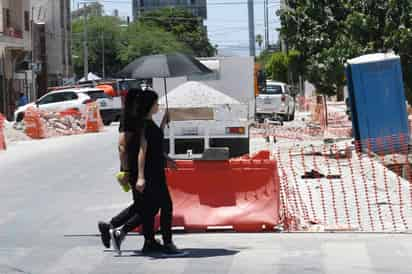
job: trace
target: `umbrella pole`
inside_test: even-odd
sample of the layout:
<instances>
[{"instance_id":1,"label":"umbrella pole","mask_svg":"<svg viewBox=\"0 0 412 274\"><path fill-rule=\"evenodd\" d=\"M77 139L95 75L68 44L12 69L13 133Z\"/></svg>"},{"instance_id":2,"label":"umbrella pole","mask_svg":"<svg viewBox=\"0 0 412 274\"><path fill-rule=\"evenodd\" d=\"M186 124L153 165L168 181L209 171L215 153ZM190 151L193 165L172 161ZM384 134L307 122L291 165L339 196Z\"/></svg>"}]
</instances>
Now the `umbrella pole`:
<instances>
[{"instance_id":1,"label":"umbrella pole","mask_svg":"<svg viewBox=\"0 0 412 274\"><path fill-rule=\"evenodd\" d=\"M166 107L166 111L168 110L168 106L167 91L167 82L165 77L164 79L164 85L165 99Z\"/></svg>"},{"instance_id":2,"label":"umbrella pole","mask_svg":"<svg viewBox=\"0 0 412 274\"><path fill-rule=\"evenodd\" d=\"M164 86L165 98L166 110L166 114L168 111L168 106L167 91L167 82L165 76L164 78ZM169 128L170 127L169 124L169 120L167 123L167 127Z\"/></svg>"}]
</instances>

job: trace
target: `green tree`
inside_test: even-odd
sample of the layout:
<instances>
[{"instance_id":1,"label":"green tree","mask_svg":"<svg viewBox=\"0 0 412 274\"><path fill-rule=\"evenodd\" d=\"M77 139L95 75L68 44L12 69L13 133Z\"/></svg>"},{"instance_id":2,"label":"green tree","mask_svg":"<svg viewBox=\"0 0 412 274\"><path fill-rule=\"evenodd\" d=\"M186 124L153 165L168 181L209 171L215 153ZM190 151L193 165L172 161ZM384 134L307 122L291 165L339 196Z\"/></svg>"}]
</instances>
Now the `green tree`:
<instances>
[{"instance_id":1,"label":"green tree","mask_svg":"<svg viewBox=\"0 0 412 274\"><path fill-rule=\"evenodd\" d=\"M122 21L117 17L107 16L94 16L89 18L88 23L88 35L89 71L100 74L101 75L103 64L103 54L105 58L105 67L106 75L112 75L136 58L146 55L176 52L192 53L191 49L177 40L173 33L167 32L157 26L144 24L136 22L128 26L124 26ZM73 36L73 45L74 67L76 75L83 75L84 55L83 43L84 19L73 20L72 26Z\"/></svg>"},{"instance_id":2,"label":"green tree","mask_svg":"<svg viewBox=\"0 0 412 274\"><path fill-rule=\"evenodd\" d=\"M217 49L208 41L207 31L203 23L202 18L193 16L187 9L165 8L144 13L144 14L138 18L141 23L148 24L162 28L164 31L173 33L176 36L177 40L183 43L188 47L192 49L193 54L200 57L206 57L215 56Z\"/></svg>"},{"instance_id":3,"label":"green tree","mask_svg":"<svg viewBox=\"0 0 412 274\"><path fill-rule=\"evenodd\" d=\"M156 26L144 24L140 22L135 22L122 32L122 36L119 51L119 59L122 65L125 65L137 58L145 55L170 53L175 52L192 53L191 49L184 44L178 41L174 35Z\"/></svg>"},{"instance_id":4,"label":"green tree","mask_svg":"<svg viewBox=\"0 0 412 274\"><path fill-rule=\"evenodd\" d=\"M122 31L120 18L108 16L93 16L88 19L87 25L88 35L89 71L96 73L101 74L103 63L103 50L104 48L105 66L106 74L109 75L118 71L121 67L118 56L118 50L120 46L121 33ZM73 60L75 75L83 75L84 53L83 43L84 39L83 33L84 29L84 19L73 20L72 27L73 39L72 43L74 56Z\"/></svg>"},{"instance_id":5,"label":"green tree","mask_svg":"<svg viewBox=\"0 0 412 274\"><path fill-rule=\"evenodd\" d=\"M287 53L281 52L276 52L272 54L270 58L267 62L265 66L266 75L270 77L271 79L287 83L294 84L298 82L298 78L301 73L302 69L301 60L301 55L297 50L292 50Z\"/></svg>"},{"instance_id":6,"label":"green tree","mask_svg":"<svg viewBox=\"0 0 412 274\"><path fill-rule=\"evenodd\" d=\"M282 82L288 82L288 66L289 64L288 57L285 53L281 52L276 52L278 53L273 53L271 57L269 62L267 63L265 68L266 74L267 76L273 80L276 80Z\"/></svg>"},{"instance_id":7,"label":"green tree","mask_svg":"<svg viewBox=\"0 0 412 274\"><path fill-rule=\"evenodd\" d=\"M305 77L315 85L319 93L333 95L340 91L345 83L344 76L344 64L348 59L369 53L393 51L401 56L408 97L411 97L412 80L409 76L412 71L412 17L412 2L408 0L378 0L374 1L338 0L307 1L303 0L289 0L289 7L279 12L281 19L281 34L291 48L299 50L302 54Z\"/></svg>"}]
</instances>

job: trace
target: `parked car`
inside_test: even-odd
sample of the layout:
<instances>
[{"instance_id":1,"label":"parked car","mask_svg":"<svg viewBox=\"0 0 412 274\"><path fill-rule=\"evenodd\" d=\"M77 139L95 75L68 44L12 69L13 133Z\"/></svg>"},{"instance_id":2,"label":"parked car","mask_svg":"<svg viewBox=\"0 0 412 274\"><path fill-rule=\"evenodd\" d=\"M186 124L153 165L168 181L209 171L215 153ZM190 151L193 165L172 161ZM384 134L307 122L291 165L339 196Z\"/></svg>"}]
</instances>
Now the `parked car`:
<instances>
[{"instance_id":1,"label":"parked car","mask_svg":"<svg viewBox=\"0 0 412 274\"><path fill-rule=\"evenodd\" d=\"M256 98L256 119L261 122L266 118L271 119L285 121L289 121L294 120L295 112L296 105L294 95L291 88L286 84L281 82L271 81L270 80L266 82L266 87L262 90Z\"/></svg>"},{"instance_id":2,"label":"parked car","mask_svg":"<svg viewBox=\"0 0 412 274\"><path fill-rule=\"evenodd\" d=\"M16 122L22 121L24 117L24 112L30 107L36 107L40 109L54 112L67 110L70 109L75 109L84 114L86 111L86 104L95 101L98 103L102 119L105 125L110 125L111 122L116 120L120 116L121 110L120 108L114 106L113 99L105 94L103 90L92 88L79 88L75 89L69 89L53 91L46 94L34 102L18 108L13 115Z\"/></svg>"}]
</instances>

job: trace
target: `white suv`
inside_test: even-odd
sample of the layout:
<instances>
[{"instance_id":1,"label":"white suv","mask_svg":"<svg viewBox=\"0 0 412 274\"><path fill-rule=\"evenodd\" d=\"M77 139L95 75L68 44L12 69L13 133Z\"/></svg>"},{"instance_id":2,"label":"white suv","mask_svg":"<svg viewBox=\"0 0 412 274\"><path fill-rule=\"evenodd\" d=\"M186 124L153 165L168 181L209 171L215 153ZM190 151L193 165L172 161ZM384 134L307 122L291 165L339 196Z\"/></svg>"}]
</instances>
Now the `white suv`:
<instances>
[{"instance_id":1,"label":"white suv","mask_svg":"<svg viewBox=\"0 0 412 274\"><path fill-rule=\"evenodd\" d=\"M80 89L69 89L54 91L46 94L34 102L18 108L14 114L15 121L18 122L22 121L24 117L24 112L30 107L36 107L40 109L53 112L64 111L70 109L75 109L84 114L86 111L86 104L95 100L99 105L100 111L104 124L108 125L120 115L121 109L114 107L113 99L107 95L102 90L93 88L82 88Z\"/></svg>"},{"instance_id":2,"label":"white suv","mask_svg":"<svg viewBox=\"0 0 412 274\"><path fill-rule=\"evenodd\" d=\"M260 93L256 98L256 116L257 120L261 121L266 118L273 119L277 119L281 118L282 121L289 121L294 120L295 110L295 100L293 96L292 92L290 88L287 84L281 82L271 81L266 81L266 88L260 92Z\"/></svg>"}]
</instances>

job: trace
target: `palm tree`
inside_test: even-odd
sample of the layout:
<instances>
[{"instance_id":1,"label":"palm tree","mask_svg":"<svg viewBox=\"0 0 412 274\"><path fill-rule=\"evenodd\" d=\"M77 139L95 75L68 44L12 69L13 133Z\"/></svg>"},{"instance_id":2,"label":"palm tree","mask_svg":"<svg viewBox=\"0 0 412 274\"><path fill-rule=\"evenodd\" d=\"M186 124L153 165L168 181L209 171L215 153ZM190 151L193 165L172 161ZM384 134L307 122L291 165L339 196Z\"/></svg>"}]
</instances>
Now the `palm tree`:
<instances>
[{"instance_id":1,"label":"palm tree","mask_svg":"<svg viewBox=\"0 0 412 274\"><path fill-rule=\"evenodd\" d=\"M260 49L262 49L263 39L262 35L261 34L257 34L259 35L256 35L256 42L258 45Z\"/></svg>"}]
</instances>

